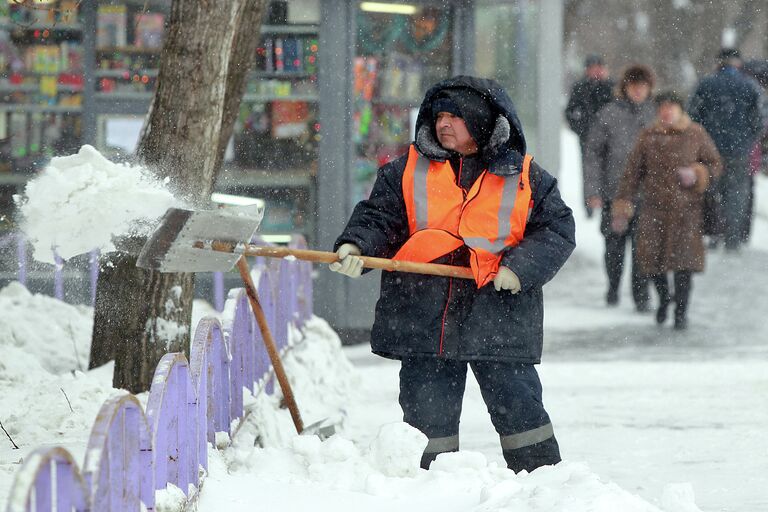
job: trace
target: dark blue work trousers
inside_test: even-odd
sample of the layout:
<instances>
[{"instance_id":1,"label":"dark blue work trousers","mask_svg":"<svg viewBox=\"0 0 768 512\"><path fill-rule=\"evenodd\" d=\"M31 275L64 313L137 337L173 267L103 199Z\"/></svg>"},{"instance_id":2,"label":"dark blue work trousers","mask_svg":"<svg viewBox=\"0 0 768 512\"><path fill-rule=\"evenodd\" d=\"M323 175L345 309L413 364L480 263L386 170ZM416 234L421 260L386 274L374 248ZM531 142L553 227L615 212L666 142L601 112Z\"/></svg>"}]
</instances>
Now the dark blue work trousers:
<instances>
[{"instance_id":1,"label":"dark blue work trousers","mask_svg":"<svg viewBox=\"0 0 768 512\"><path fill-rule=\"evenodd\" d=\"M722 211L724 219L724 225L725 245L727 249L737 249L743 242L745 224L749 224L750 196L750 185L752 178L748 171L748 155L723 156L724 168L724 173L720 178L718 183L722 200Z\"/></svg>"},{"instance_id":2,"label":"dark blue work trousers","mask_svg":"<svg viewBox=\"0 0 768 512\"><path fill-rule=\"evenodd\" d=\"M459 450L459 425L466 380L467 366L471 367L479 385L492 422L500 437L502 451L509 468L517 472L524 469L530 471L542 465L554 464L560 461L560 454L549 417L543 406L541 384L535 366L528 364L482 361L460 361L429 357L407 357L402 359L400 374L400 402L404 415L404 421L424 433L430 441L421 460L425 470L438 454Z\"/></svg>"}]
</instances>

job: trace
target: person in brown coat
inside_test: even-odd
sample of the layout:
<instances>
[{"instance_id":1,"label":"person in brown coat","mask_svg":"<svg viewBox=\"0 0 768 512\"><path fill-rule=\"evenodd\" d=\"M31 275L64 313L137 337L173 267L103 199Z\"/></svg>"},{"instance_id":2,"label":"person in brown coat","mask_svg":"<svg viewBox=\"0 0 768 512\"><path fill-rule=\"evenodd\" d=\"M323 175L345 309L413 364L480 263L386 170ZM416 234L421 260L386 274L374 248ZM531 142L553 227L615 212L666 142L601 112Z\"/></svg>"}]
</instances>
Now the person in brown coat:
<instances>
[{"instance_id":1,"label":"person in brown coat","mask_svg":"<svg viewBox=\"0 0 768 512\"><path fill-rule=\"evenodd\" d=\"M638 264L642 273L652 278L660 299L655 321L661 325L666 321L668 305L672 302L667 273L674 272L675 329L687 328L687 311L690 297L692 273L704 271L705 250L702 233L704 192L712 178L719 176L722 170L721 158L712 140L702 126L692 121L684 112L682 99L672 91L656 96L657 113L655 123L642 131L630 156L613 203L612 229L617 232L625 231L633 215L638 215L637 248ZM637 213L633 200L642 192L643 202L642 207Z\"/></svg>"}]
</instances>

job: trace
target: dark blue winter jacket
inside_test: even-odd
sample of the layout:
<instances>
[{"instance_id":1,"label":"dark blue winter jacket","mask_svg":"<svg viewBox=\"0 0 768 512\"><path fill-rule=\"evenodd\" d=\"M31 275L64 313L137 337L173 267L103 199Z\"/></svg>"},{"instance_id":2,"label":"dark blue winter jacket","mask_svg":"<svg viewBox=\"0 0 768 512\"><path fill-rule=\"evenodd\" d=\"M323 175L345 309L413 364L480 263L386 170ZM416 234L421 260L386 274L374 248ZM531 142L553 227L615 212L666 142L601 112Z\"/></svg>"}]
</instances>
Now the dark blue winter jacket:
<instances>
[{"instance_id":1,"label":"dark blue winter jacket","mask_svg":"<svg viewBox=\"0 0 768 512\"><path fill-rule=\"evenodd\" d=\"M426 355L465 360L487 360L532 363L540 363L543 337L543 303L542 286L551 279L563 265L575 247L575 228L571 210L561 199L556 179L535 163L531 167L531 184L534 207L521 244L506 251L501 263L519 275L523 291L514 295L507 291L497 292L491 283L478 290L475 281L386 271L382 273L381 294L376 309L371 341L373 352L386 357L397 358L408 355ZM485 166L494 174L507 176L521 173L522 157L526 148L521 125L510 99L500 86L493 81L468 77L456 77L440 83L427 92L417 119L415 146L422 155L432 160L450 160L454 168L466 164L475 179ZM359 246L363 255L391 258L409 237L409 230L402 190L402 178L407 158L407 154L381 167L369 199L359 202L335 247L348 242ZM494 106L497 117L495 129L488 144L481 152L482 160L461 157L442 148L436 140L431 103L436 94L445 88L471 88L483 94ZM438 263L469 266L469 252L462 247L434 262Z\"/></svg>"},{"instance_id":2,"label":"dark blue winter jacket","mask_svg":"<svg viewBox=\"0 0 768 512\"><path fill-rule=\"evenodd\" d=\"M761 94L758 84L744 75L736 67L726 66L717 72L702 79L689 103L688 110L690 117L695 121L702 124L714 141L720 153L725 157L742 156L746 157L751 150L763 128L761 116Z\"/></svg>"}]
</instances>

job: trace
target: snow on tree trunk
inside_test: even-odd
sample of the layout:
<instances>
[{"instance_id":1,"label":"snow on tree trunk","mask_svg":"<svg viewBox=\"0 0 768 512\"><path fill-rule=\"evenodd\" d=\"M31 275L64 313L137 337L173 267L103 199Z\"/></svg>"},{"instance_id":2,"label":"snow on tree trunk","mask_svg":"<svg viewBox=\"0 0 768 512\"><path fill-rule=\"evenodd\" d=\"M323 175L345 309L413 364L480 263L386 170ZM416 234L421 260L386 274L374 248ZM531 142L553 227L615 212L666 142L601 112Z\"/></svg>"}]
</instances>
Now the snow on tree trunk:
<instances>
[{"instance_id":1,"label":"snow on tree trunk","mask_svg":"<svg viewBox=\"0 0 768 512\"><path fill-rule=\"evenodd\" d=\"M264 0L174 0L162 53L156 92L137 150L138 160L161 176L168 177L179 195L194 204L205 207L213 187L234 122L247 75L254 60ZM136 254L144 240L127 240L124 245L125 251L110 258L103 266L97 289L90 367L95 367L115 358L114 386L138 393L149 389L154 369L160 358L167 352L188 352L194 281L194 274L163 274L136 268Z\"/></svg>"}]
</instances>

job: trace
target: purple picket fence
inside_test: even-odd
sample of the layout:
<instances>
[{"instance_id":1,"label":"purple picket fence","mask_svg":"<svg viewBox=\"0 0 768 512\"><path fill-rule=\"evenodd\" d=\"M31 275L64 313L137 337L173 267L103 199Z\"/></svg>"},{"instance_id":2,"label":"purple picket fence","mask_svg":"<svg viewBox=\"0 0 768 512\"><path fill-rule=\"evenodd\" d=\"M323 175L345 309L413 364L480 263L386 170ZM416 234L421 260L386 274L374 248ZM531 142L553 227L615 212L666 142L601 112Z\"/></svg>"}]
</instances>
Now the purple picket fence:
<instances>
[{"instance_id":1,"label":"purple picket fence","mask_svg":"<svg viewBox=\"0 0 768 512\"><path fill-rule=\"evenodd\" d=\"M26 458L13 483L6 512L49 512L124 511L155 510L155 492L172 484L189 496L200 484L200 477L208 468L207 445L215 442L217 432L230 432L232 421L243 416L243 392L273 392L272 369L244 289L236 289L229 292L223 322L209 317L202 319L196 327L192 340L189 360L181 353L166 354L156 367L145 412L136 397L127 393L107 400L102 406L93 424L81 470L68 451L60 447L40 448ZM269 324L283 351L289 348L288 329L300 329L311 316L311 265L302 262L283 260L278 263L259 262L254 269L258 292Z\"/></svg>"},{"instance_id":2,"label":"purple picket fence","mask_svg":"<svg viewBox=\"0 0 768 512\"><path fill-rule=\"evenodd\" d=\"M298 314L297 325L301 328L310 319L313 313L312 276L312 264L305 261L297 262L298 270L298 279L294 282L297 286L295 296ZM304 237L300 235L293 235L288 247L299 249L308 249L306 241Z\"/></svg>"},{"instance_id":3,"label":"purple picket fence","mask_svg":"<svg viewBox=\"0 0 768 512\"><path fill-rule=\"evenodd\" d=\"M28 243L26 236L23 233L11 232L0 237L0 249L16 243L16 265L18 269L17 280L22 284L26 286L29 278ZM62 301L65 293L64 284L64 274L66 264L63 259L54 253L54 257L55 263L52 270L53 288L53 296ZM90 294L91 304L95 304L95 298L97 282L99 271L99 251L94 250L89 253L89 262L88 260L89 274Z\"/></svg>"},{"instance_id":4,"label":"purple picket fence","mask_svg":"<svg viewBox=\"0 0 768 512\"><path fill-rule=\"evenodd\" d=\"M153 453L150 428L139 401L132 395L126 394L108 400L102 405L91 431L82 472L87 488L91 490L90 501L92 510L138 510L140 500L145 503L148 510L152 510L154 505L154 490L152 486L152 457Z\"/></svg>"},{"instance_id":5,"label":"purple picket fence","mask_svg":"<svg viewBox=\"0 0 768 512\"><path fill-rule=\"evenodd\" d=\"M51 448L40 448L31 453L26 459L23 465L17 473L11 490L7 507L7 512L25 512L33 510L42 511L53 510L54 500L57 511L70 511L83 512L91 510L87 487L75 461L69 452L63 448L55 447ZM56 479L54 484L52 477Z\"/></svg>"}]
</instances>

